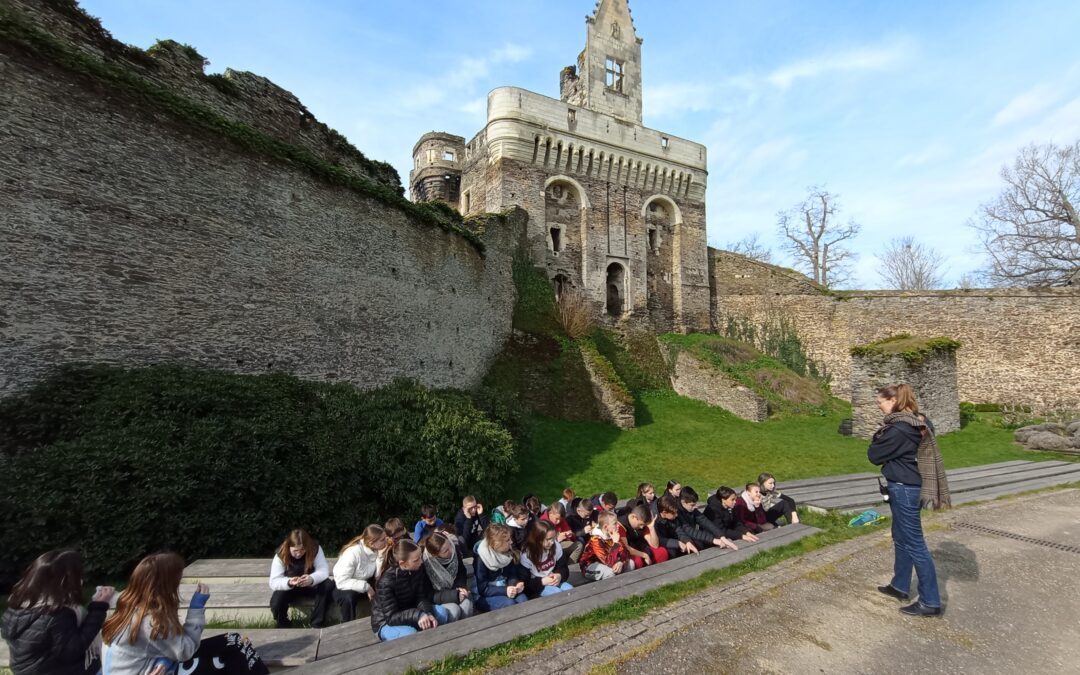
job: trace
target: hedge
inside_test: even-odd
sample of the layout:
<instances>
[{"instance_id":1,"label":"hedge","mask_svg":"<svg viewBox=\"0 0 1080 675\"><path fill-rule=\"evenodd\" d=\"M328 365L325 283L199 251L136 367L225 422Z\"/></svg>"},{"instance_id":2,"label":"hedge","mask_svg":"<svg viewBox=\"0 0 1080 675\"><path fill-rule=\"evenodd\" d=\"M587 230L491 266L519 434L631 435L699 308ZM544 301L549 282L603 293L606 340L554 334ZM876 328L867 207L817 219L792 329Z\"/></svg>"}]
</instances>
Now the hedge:
<instances>
[{"instance_id":1,"label":"hedge","mask_svg":"<svg viewBox=\"0 0 1080 675\"><path fill-rule=\"evenodd\" d=\"M495 496L516 467L516 454L510 433L478 408L466 393L430 390L406 379L367 393L345 384L305 382L287 374L243 375L166 365L128 370L101 366L65 367L32 390L0 402L0 508L5 514L4 546L0 548L0 578L8 582L32 557L57 546L73 546L81 549L90 575L122 575L145 553L168 548L189 557L268 555L291 527L306 527L325 544L328 554L370 522L382 522L392 515L414 520L422 503L434 503L448 516L466 493Z\"/></svg>"}]
</instances>

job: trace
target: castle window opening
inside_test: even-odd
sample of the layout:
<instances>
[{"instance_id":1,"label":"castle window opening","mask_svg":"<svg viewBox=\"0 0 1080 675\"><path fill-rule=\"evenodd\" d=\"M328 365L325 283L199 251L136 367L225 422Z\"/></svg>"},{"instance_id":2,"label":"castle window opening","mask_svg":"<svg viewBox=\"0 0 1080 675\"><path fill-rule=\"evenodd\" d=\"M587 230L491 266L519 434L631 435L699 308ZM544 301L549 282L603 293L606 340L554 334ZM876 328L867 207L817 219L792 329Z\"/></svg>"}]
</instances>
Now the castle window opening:
<instances>
[{"instance_id":1,"label":"castle window opening","mask_svg":"<svg viewBox=\"0 0 1080 675\"><path fill-rule=\"evenodd\" d=\"M470 191L465 191L463 195L463 202L464 212L467 213L471 210L471 195Z\"/></svg>"},{"instance_id":2,"label":"castle window opening","mask_svg":"<svg viewBox=\"0 0 1080 675\"><path fill-rule=\"evenodd\" d=\"M556 302L560 300L564 292L570 288L569 278L563 274L556 274L552 281Z\"/></svg>"},{"instance_id":3,"label":"castle window opening","mask_svg":"<svg viewBox=\"0 0 1080 675\"><path fill-rule=\"evenodd\" d=\"M606 87L611 90L622 93L623 91L624 63L616 58L608 57L606 60Z\"/></svg>"},{"instance_id":4,"label":"castle window opening","mask_svg":"<svg viewBox=\"0 0 1080 675\"><path fill-rule=\"evenodd\" d=\"M661 147L664 149L668 149L669 145L669 138L667 137L661 137Z\"/></svg>"},{"instance_id":5,"label":"castle window opening","mask_svg":"<svg viewBox=\"0 0 1080 675\"><path fill-rule=\"evenodd\" d=\"M657 232L655 228L650 228L648 231L648 247L653 253L657 253Z\"/></svg>"},{"instance_id":6,"label":"castle window opening","mask_svg":"<svg viewBox=\"0 0 1080 675\"><path fill-rule=\"evenodd\" d=\"M614 317L618 317L622 316L624 312L625 296L625 273L621 264L613 263L607 267L606 289L606 307L608 314Z\"/></svg>"},{"instance_id":7,"label":"castle window opening","mask_svg":"<svg viewBox=\"0 0 1080 675\"><path fill-rule=\"evenodd\" d=\"M569 125L576 122L576 109L568 109L567 116Z\"/></svg>"},{"instance_id":8,"label":"castle window opening","mask_svg":"<svg viewBox=\"0 0 1080 675\"><path fill-rule=\"evenodd\" d=\"M455 153L451 150L444 150L443 155L443 160L452 162L455 161Z\"/></svg>"},{"instance_id":9,"label":"castle window opening","mask_svg":"<svg viewBox=\"0 0 1080 675\"><path fill-rule=\"evenodd\" d=\"M555 227L550 229L551 243L552 251L557 255L562 249L561 232L561 228Z\"/></svg>"}]
</instances>

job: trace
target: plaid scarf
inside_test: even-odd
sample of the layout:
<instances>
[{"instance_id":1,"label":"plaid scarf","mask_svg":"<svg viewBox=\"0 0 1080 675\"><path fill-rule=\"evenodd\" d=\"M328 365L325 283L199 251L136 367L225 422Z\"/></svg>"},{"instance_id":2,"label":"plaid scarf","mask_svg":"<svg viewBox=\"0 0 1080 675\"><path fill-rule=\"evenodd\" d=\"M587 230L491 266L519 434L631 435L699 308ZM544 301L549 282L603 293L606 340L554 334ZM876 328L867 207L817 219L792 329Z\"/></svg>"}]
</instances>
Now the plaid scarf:
<instances>
[{"instance_id":1,"label":"plaid scarf","mask_svg":"<svg viewBox=\"0 0 1080 675\"><path fill-rule=\"evenodd\" d=\"M920 494L920 505L924 508L942 509L951 508L951 498L941 454L934 434L927 424L924 416L903 412L887 414L883 421L883 427L898 422L904 422L919 430L923 434L917 450L917 463L922 482Z\"/></svg>"}]
</instances>

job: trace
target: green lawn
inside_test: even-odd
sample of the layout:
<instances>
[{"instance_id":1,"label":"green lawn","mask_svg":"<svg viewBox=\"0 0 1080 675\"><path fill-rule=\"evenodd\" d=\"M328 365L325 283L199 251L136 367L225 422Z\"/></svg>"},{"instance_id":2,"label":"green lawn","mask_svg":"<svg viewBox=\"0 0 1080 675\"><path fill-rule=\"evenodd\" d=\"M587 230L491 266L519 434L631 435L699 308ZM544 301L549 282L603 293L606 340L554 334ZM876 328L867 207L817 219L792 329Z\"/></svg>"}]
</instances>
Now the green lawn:
<instances>
[{"instance_id":1,"label":"green lawn","mask_svg":"<svg viewBox=\"0 0 1080 675\"><path fill-rule=\"evenodd\" d=\"M632 497L638 483L649 479L661 490L668 479L677 479L704 495L723 483L737 488L765 470L784 480L873 470L866 458L867 441L840 436L837 430L843 415L813 416L791 416L758 423L744 421L721 409L670 393L642 394L638 407L638 427L625 432L605 424L541 418L536 422L532 447L522 459L520 472L508 487L508 495L517 498L532 491L545 500L556 498L567 485L584 495L612 489L621 497ZM939 438L946 466L951 468L1018 459L1061 459L1057 456L1027 452L1012 443L1012 433L976 420L964 429Z\"/></svg>"}]
</instances>

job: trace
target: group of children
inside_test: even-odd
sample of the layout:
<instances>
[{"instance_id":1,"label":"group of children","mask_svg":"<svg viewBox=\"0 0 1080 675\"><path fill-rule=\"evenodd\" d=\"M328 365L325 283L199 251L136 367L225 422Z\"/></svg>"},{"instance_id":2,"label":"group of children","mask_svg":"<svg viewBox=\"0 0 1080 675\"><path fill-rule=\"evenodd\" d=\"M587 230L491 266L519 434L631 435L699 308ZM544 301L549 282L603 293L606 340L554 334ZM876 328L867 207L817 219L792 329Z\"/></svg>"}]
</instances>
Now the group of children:
<instances>
[{"instance_id":1,"label":"group of children","mask_svg":"<svg viewBox=\"0 0 1080 675\"><path fill-rule=\"evenodd\" d=\"M332 571L318 542L303 529L292 530L273 560L270 579L272 611L278 627L290 627L289 607L305 596L314 600L312 626L324 626L331 599L338 605L343 622L355 619L360 600L370 600L372 629L381 640L390 640L472 616L476 611L489 611L569 590L570 564L576 564L586 579L601 580L709 547L737 548L736 541L756 541L758 534L784 523L798 523L796 502L776 489L774 476L763 474L740 493L721 486L699 511L699 497L694 489L671 480L660 497L650 482L639 485L637 495L620 507L615 492L580 498L568 487L561 498L545 507L536 495L526 495L521 502L507 500L489 515L474 496L464 498L452 524L441 519L433 506L424 506L410 536L401 518L392 518L383 525L371 525L342 548ZM472 557L473 581L468 580L466 559Z\"/></svg>"}]
</instances>

